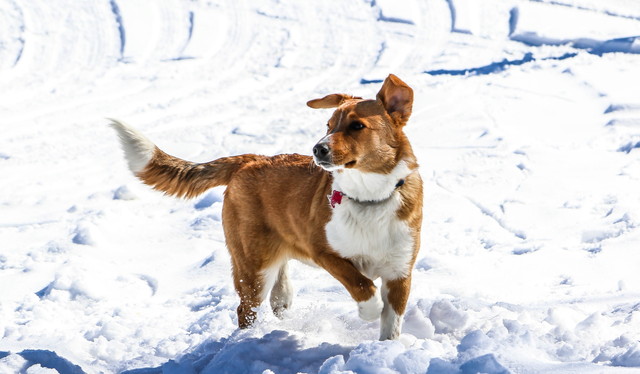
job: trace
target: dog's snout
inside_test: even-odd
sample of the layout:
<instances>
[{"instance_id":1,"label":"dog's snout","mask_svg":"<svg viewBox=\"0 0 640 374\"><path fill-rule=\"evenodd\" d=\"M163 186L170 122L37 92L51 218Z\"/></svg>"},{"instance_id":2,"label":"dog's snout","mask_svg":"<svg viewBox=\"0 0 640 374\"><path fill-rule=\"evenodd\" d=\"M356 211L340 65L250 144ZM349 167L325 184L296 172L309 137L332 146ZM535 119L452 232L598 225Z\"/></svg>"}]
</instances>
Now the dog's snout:
<instances>
[{"instance_id":1,"label":"dog's snout","mask_svg":"<svg viewBox=\"0 0 640 374\"><path fill-rule=\"evenodd\" d=\"M314 156L318 159L325 159L329 153L329 148L327 144L325 143L317 143L313 148L313 152Z\"/></svg>"}]
</instances>

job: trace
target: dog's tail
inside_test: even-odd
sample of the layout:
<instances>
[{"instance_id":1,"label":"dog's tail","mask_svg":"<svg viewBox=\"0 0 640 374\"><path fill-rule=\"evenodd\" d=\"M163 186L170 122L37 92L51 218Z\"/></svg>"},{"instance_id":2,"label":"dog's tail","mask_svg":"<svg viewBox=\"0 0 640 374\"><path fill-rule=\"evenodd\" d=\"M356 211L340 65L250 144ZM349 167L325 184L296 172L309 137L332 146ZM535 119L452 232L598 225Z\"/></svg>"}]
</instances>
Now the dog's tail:
<instances>
[{"instance_id":1,"label":"dog's tail","mask_svg":"<svg viewBox=\"0 0 640 374\"><path fill-rule=\"evenodd\" d=\"M193 163L167 154L161 150L141 133L129 126L119 121L111 119L111 125L117 132L121 141L130 170L146 184L169 195L180 197L192 198L213 187L228 184L235 172L248 162L255 160L259 156L253 155L246 155L221 158L207 163Z\"/></svg>"}]
</instances>

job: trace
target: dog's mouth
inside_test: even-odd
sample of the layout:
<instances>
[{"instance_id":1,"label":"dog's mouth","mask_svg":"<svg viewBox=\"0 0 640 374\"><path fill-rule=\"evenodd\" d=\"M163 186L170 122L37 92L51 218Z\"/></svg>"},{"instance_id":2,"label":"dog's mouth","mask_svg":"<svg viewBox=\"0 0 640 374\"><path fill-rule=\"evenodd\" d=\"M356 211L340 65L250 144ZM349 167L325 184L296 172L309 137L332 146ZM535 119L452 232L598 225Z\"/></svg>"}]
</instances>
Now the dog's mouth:
<instances>
[{"instance_id":1,"label":"dog's mouth","mask_svg":"<svg viewBox=\"0 0 640 374\"><path fill-rule=\"evenodd\" d=\"M319 161L315 160L316 165L328 170L334 168L336 167L331 163L326 161Z\"/></svg>"},{"instance_id":2,"label":"dog's mouth","mask_svg":"<svg viewBox=\"0 0 640 374\"><path fill-rule=\"evenodd\" d=\"M353 168L356 164L356 160L351 161L341 165L336 165L330 162L326 161L322 161L314 160L317 166L319 166L324 169L328 171L335 171L343 169Z\"/></svg>"}]
</instances>

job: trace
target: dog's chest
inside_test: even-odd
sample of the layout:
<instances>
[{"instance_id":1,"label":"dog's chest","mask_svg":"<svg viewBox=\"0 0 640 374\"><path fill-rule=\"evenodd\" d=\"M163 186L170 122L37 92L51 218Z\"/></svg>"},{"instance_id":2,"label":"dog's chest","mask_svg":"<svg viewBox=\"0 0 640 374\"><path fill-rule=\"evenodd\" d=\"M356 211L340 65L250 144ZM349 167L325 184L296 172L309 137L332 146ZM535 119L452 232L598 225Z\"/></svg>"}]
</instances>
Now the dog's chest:
<instances>
[{"instance_id":1,"label":"dog's chest","mask_svg":"<svg viewBox=\"0 0 640 374\"><path fill-rule=\"evenodd\" d=\"M409 226L405 221L398 219L396 212L400 204L400 194L394 194L391 198L384 202L373 204L364 204L356 202L347 198L333 209L332 217L326 226L327 239L334 250L344 257L349 259L367 276L372 279L380 277L387 279L394 279L408 275L413 249L413 241Z\"/></svg>"}]
</instances>

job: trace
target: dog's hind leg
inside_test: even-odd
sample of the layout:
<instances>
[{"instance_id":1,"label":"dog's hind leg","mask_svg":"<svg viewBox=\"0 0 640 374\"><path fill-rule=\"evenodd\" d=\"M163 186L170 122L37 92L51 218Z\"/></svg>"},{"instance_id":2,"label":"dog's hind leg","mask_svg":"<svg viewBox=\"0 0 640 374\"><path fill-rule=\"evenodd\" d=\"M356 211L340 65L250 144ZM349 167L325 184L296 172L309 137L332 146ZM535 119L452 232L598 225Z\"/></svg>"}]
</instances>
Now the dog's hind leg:
<instances>
[{"instance_id":1,"label":"dog's hind leg","mask_svg":"<svg viewBox=\"0 0 640 374\"><path fill-rule=\"evenodd\" d=\"M250 240L243 242L237 238L235 230L227 230L227 244L232 255L234 285L240 298L240 304L237 310L239 328L248 328L256 322L257 309L274 288L279 289L283 287L273 287L279 282L286 286L287 279L286 272L286 259L278 254L280 246L277 240L265 232L256 240ZM253 238L257 235L248 235ZM290 303L290 299L285 302Z\"/></svg>"},{"instance_id":2,"label":"dog's hind leg","mask_svg":"<svg viewBox=\"0 0 640 374\"><path fill-rule=\"evenodd\" d=\"M291 283L288 277L288 262L286 261L280 266L277 278L271 290L270 302L273 312L278 318L283 318L282 313L292 305L293 291Z\"/></svg>"},{"instance_id":3,"label":"dog's hind leg","mask_svg":"<svg viewBox=\"0 0 640 374\"><path fill-rule=\"evenodd\" d=\"M245 258L232 258L233 264L233 278L235 288L240 298L240 303L237 309L238 324L241 329L248 328L256 322L257 313L257 309L265 299L275 281L277 274L277 268L275 271L263 270L259 270L262 266L256 261L252 261Z\"/></svg>"},{"instance_id":4,"label":"dog's hind leg","mask_svg":"<svg viewBox=\"0 0 640 374\"><path fill-rule=\"evenodd\" d=\"M292 290L290 283L287 276L287 266L286 262L278 262L259 271L242 271L240 267L234 266L234 281L236 289L240 297L240 304L237 310L239 328L245 328L249 327L255 322L257 314L256 310L267 297L271 290L271 305L275 315L280 317L283 311L291 304Z\"/></svg>"},{"instance_id":5,"label":"dog's hind leg","mask_svg":"<svg viewBox=\"0 0 640 374\"><path fill-rule=\"evenodd\" d=\"M243 273L239 272L234 269L234 284L237 292L240 298L240 303L237 309L238 323L239 328L243 329L252 326L256 320L257 314L256 310L260 305L262 301L262 295L264 287L262 280L257 277L247 273Z\"/></svg>"}]
</instances>

